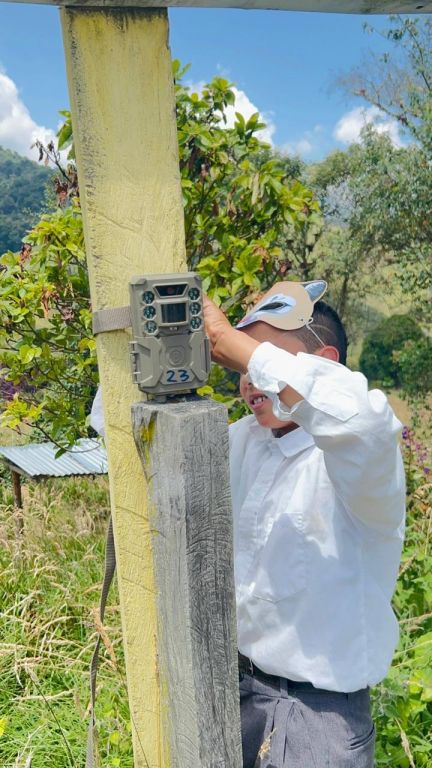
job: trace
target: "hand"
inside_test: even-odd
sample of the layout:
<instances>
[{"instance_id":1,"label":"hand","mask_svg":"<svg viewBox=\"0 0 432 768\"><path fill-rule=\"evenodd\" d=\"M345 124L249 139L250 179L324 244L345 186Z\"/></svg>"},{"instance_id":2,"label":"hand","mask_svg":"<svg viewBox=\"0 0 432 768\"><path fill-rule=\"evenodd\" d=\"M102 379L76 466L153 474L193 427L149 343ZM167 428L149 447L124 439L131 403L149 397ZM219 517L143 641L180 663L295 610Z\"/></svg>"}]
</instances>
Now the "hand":
<instances>
[{"instance_id":1,"label":"hand","mask_svg":"<svg viewBox=\"0 0 432 768\"><path fill-rule=\"evenodd\" d=\"M223 312L205 295L203 302L205 329L210 341L212 360L219 363L223 366L242 373L246 372L249 360L258 343L246 334L233 328Z\"/></svg>"},{"instance_id":2,"label":"hand","mask_svg":"<svg viewBox=\"0 0 432 768\"><path fill-rule=\"evenodd\" d=\"M233 330L228 320L223 312L214 302L210 300L208 296L204 294L203 301L205 328L208 338L209 338L212 349L216 346L221 336L225 333Z\"/></svg>"}]
</instances>

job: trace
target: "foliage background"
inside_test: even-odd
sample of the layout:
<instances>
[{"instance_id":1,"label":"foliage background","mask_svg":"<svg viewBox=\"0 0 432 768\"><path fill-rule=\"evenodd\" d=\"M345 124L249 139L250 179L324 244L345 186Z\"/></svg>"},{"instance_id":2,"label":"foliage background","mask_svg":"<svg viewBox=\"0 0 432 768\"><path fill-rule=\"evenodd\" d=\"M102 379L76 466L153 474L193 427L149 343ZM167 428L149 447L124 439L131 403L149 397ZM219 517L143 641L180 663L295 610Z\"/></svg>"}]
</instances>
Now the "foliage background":
<instances>
[{"instance_id":1,"label":"foliage background","mask_svg":"<svg viewBox=\"0 0 432 768\"><path fill-rule=\"evenodd\" d=\"M261 127L256 113L246 121L239 113L233 128L226 128L226 109L235 99L228 80L217 77L197 95L181 83L184 69L175 61L177 117L181 179L185 214L187 264L202 276L204 288L217 303L224 303L229 318L234 322L259 292L287 273L307 279L309 275L309 256L322 227L322 219L318 203L310 189L293 176L296 164L269 151L256 135ZM0 287L0 362L4 379L12 388L0 418L3 425L13 429L33 428L33 438L50 438L63 450L89 432L88 418L98 379L94 341L91 331L91 310L76 170L73 161L73 136L70 115L63 112L66 119L59 133L59 149L70 149L70 165L64 170L60 165L58 152L52 147L40 148L44 156L55 161L62 173L55 181L59 209L44 215L24 239L20 253L7 252L0 260L2 279ZM215 370L210 387L219 391L219 398L230 400L231 379L220 370Z\"/></svg>"}]
</instances>

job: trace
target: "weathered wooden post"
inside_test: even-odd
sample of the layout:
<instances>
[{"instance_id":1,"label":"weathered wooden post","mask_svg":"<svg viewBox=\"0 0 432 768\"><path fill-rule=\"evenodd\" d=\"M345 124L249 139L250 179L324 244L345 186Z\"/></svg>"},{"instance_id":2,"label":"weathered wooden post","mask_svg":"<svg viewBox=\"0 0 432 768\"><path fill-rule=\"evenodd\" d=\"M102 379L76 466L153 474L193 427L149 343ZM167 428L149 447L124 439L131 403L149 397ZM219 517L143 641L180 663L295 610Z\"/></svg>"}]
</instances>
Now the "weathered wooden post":
<instances>
[{"instance_id":1,"label":"weathered wooden post","mask_svg":"<svg viewBox=\"0 0 432 768\"><path fill-rule=\"evenodd\" d=\"M20 473L13 469L11 469L11 473L13 489L14 504L17 509L22 510L23 504L22 499L21 478Z\"/></svg>"},{"instance_id":2,"label":"weathered wooden post","mask_svg":"<svg viewBox=\"0 0 432 768\"><path fill-rule=\"evenodd\" d=\"M227 468L228 436L225 406L198 398L194 401L164 404L139 402L133 409L134 432L149 487L149 516L152 532L159 629L159 671L164 682L162 709L164 731L171 747L172 765L223 768L241 768L241 754L238 714L238 682L232 551L232 533L229 478Z\"/></svg>"},{"instance_id":3,"label":"weathered wooden post","mask_svg":"<svg viewBox=\"0 0 432 768\"><path fill-rule=\"evenodd\" d=\"M15 518L16 532L18 537L22 536L24 529L23 502L22 498L21 475L15 468L11 468L11 472L13 491L15 514Z\"/></svg>"}]
</instances>

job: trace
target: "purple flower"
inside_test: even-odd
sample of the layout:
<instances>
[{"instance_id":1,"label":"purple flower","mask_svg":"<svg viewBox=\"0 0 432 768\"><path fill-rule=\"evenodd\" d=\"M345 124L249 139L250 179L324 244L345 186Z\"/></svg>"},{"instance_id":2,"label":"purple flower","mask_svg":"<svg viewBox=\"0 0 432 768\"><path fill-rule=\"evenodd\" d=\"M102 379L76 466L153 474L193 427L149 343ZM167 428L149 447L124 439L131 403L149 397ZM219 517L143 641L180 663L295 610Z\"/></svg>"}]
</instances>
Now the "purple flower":
<instances>
[{"instance_id":1,"label":"purple flower","mask_svg":"<svg viewBox=\"0 0 432 768\"><path fill-rule=\"evenodd\" d=\"M0 381L0 398L7 401L12 400L13 396L17 390L17 387L13 383L2 378Z\"/></svg>"}]
</instances>

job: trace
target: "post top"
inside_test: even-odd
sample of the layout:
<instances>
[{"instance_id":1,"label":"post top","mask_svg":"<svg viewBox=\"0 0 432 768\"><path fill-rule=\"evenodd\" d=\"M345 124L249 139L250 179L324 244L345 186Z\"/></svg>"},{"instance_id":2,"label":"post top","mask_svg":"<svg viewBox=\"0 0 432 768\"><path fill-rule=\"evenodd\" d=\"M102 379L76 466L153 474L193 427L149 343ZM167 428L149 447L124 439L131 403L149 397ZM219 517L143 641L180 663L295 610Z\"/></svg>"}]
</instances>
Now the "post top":
<instances>
[{"instance_id":1,"label":"post top","mask_svg":"<svg viewBox=\"0 0 432 768\"><path fill-rule=\"evenodd\" d=\"M336 13L371 14L407 13L411 14L428 13L432 12L432 0L12 0L12 2L28 2L51 5L61 5L84 8L110 7L119 9L136 8L198 7L210 8L217 7L224 8L282 10Z\"/></svg>"}]
</instances>

